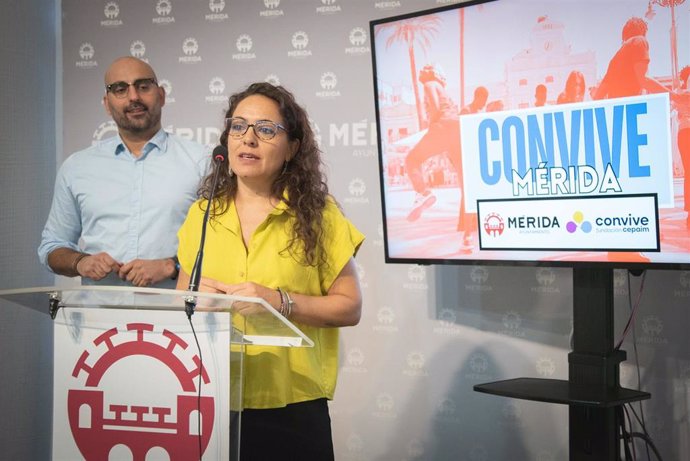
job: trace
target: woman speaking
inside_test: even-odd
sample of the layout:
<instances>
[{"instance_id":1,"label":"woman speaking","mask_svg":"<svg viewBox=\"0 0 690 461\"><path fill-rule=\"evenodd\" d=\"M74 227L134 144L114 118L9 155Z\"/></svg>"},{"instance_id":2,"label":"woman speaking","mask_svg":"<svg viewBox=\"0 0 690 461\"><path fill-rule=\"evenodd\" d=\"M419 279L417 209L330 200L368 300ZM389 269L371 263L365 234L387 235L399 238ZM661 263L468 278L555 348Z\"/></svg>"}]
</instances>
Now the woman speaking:
<instances>
[{"instance_id":1,"label":"woman speaking","mask_svg":"<svg viewBox=\"0 0 690 461\"><path fill-rule=\"evenodd\" d=\"M334 459L327 400L333 398L337 377L338 327L356 325L360 319L362 298L353 259L364 237L342 213L328 191L321 168L322 161L306 112L286 89L266 83L256 83L231 97L220 142L228 148L228 158L221 163L206 233L201 286L205 288L232 295L262 298L299 327L314 343L314 348L248 347L245 359L245 379L249 384L244 388L241 439L241 460ZM193 204L179 233L179 258L181 269L177 288L187 289L202 230L202 218L212 192L213 175L204 178L200 191L201 199Z\"/></svg>"}]
</instances>

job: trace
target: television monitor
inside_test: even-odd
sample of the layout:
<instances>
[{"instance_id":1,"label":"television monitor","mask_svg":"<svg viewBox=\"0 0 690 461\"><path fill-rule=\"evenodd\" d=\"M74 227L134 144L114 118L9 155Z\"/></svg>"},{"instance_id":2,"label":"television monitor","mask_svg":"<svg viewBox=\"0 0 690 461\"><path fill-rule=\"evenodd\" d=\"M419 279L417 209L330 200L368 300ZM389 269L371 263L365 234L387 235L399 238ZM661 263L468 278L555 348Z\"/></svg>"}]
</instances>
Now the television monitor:
<instances>
[{"instance_id":1,"label":"television monitor","mask_svg":"<svg viewBox=\"0 0 690 461\"><path fill-rule=\"evenodd\" d=\"M424 264L503 263L690 269L690 89L690 6L677 1L617 0L486 0L465 2L370 22L386 261Z\"/></svg>"}]
</instances>

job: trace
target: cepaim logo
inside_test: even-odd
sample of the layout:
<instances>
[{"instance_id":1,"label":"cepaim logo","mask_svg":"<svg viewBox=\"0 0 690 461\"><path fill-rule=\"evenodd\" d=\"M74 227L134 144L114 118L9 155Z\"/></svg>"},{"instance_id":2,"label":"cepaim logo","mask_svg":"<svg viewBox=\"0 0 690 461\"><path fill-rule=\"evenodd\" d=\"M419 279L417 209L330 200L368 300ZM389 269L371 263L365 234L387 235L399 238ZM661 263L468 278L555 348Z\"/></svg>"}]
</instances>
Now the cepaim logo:
<instances>
[{"instance_id":1,"label":"cepaim logo","mask_svg":"<svg viewBox=\"0 0 690 461\"><path fill-rule=\"evenodd\" d=\"M150 451L163 449L171 459L196 459L207 448L214 425L214 400L212 396L197 396L196 381L200 376L207 385L210 381L207 370L199 362L198 356L193 357L195 365L188 370L180 356L188 345L182 338L165 329L160 335L154 332L154 325L145 323L127 324L127 331L137 333L133 340L118 341L117 336L121 334L115 327L98 336L93 342L95 346L105 346L105 350L99 357L91 357L87 349L83 352L74 367L72 377L85 376L85 389L72 389L68 391L67 406L70 428L77 446L86 461L108 459L111 450L117 446L125 446L131 451L132 459L144 459ZM175 407L136 405L125 402L111 403L99 387L107 372L122 360L144 357L161 363L177 379L182 394L170 397ZM196 412L201 412L201 434L189 423L194 420ZM159 344L160 339L169 341L167 345Z\"/></svg>"},{"instance_id":2,"label":"cepaim logo","mask_svg":"<svg viewBox=\"0 0 690 461\"><path fill-rule=\"evenodd\" d=\"M588 233L592 231L592 226L591 222L585 220L584 215L581 211L577 211L573 214L572 221L569 221L566 225L566 230L571 234L575 232L579 229L583 232Z\"/></svg>"},{"instance_id":3,"label":"cepaim logo","mask_svg":"<svg viewBox=\"0 0 690 461\"><path fill-rule=\"evenodd\" d=\"M484 220L484 229L486 233L490 236L495 237L499 236L503 233L505 228L505 224L503 218L497 213L489 213Z\"/></svg>"}]
</instances>

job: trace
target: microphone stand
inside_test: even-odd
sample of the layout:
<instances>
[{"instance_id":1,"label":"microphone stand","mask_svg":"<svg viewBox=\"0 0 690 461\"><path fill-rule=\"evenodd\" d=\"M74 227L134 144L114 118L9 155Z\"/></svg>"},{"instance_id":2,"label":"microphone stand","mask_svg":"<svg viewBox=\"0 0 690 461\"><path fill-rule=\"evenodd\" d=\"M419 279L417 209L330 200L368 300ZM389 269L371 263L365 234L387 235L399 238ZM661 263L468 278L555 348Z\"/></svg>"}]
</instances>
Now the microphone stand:
<instances>
[{"instance_id":1,"label":"microphone stand","mask_svg":"<svg viewBox=\"0 0 690 461\"><path fill-rule=\"evenodd\" d=\"M215 148L212 155L215 163L215 169L211 189L209 195L206 209L203 217L199 249L196 258L190 277L188 291L198 293L201 275L206 232L211 206L212 207L220 169L223 162L227 157L228 153L226 147L220 145ZM197 346L200 370L203 370L203 361L202 354L192 320L191 319L196 307L197 301L196 296L186 296L184 300L185 304L185 311ZM197 411L197 417L199 460L202 460L203 451L202 442L201 409L201 400L202 372L198 376Z\"/></svg>"},{"instance_id":2,"label":"microphone stand","mask_svg":"<svg viewBox=\"0 0 690 461\"><path fill-rule=\"evenodd\" d=\"M199 249L196 258L190 277L188 291L194 292L198 292L200 282L206 233L206 229L208 222L210 209L213 203L220 167L227 156L227 149L222 146L217 146L213 153L216 164L212 185L203 219ZM185 299L185 312L189 320L195 311L197 300L195 296L187 296Z\"/></svg>"}]
</instances>

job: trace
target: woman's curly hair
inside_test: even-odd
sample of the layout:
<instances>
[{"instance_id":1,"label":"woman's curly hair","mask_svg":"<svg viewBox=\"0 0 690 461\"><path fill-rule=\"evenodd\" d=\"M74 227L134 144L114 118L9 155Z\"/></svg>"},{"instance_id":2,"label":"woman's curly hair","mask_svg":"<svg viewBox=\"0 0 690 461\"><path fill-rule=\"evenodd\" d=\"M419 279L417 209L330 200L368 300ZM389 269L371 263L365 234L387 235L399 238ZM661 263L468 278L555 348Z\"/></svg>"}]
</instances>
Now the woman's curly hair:
<instances>
[{"instance_id":1,"label":"woman's curly hair","mask_svg":"<svg viewBox=\"0 0 690 461\"><path fill-rule=\"evenodd\" d=\"M319 149L306 112L296 101L293 95L283 87L264 82L258 82L250 85L244 90L231 96L225 118L231 118L239 103L246 98L253 95L262 95L271 99L277 103L289 141L299 141L298 150L272 185L271 195L277 199L285 199L289 210L296 220L291 238L285 250L303 264L315 266L323 262L323 252L318 251L321 243L322 225L322 213L325 207L329 193L322 169L322 162ZM227 157L219 166L219 175L214 193L214 206L210 209L212 217L221 215L227 211L237 192L237 178L230 170ZM198 191L199 196L208 200L213 182L213 172L204 178ZM227 125L220 137L220 143L227 148L228 130Z\"/></svg>"}]
</instances>

